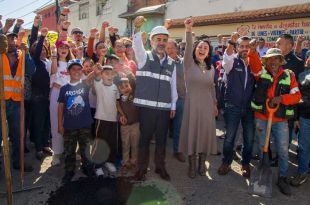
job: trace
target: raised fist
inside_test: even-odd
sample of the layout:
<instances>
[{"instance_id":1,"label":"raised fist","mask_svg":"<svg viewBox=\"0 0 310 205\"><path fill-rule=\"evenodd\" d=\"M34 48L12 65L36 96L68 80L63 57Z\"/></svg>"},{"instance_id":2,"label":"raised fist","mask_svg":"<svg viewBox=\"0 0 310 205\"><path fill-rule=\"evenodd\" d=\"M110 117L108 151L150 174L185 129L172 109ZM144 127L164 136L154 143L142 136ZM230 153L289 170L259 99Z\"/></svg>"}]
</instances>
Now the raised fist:
<instances>
[{"instance_id":1,"label":"raised fist","mask_svg":"<svg viewBox=\"0 0 310 205\"><path fill-rule=\"evenodd\" d=\"M109 23L106 21L105 20L102 24L102 28L104 29L108 27L109 27Z\"/></svg>"},{"instance_id":2,"label":"raised fist","mask_svg":"<svg viewBox=\"0 0 310 205\"><path fill-rule=\"evenodd\" d=\"M71 22L69 21L64 21L62 24L62 28L64 29L68 29L71 24Z\"/></svg>"},{"instance_id":3,"label":"raised fist","mask_svg":"<svg viewBox=\"0 0 310 205\"><path fill-rule=\"evenodd\" d=\"M66 15L68 15L70 13L70 9L68 7L64 7L61 13L61 14Z\"/></svg>"},{"instance_id":4,"label":"raised fist","mask_svg":"<svg viewBox=\"0 0 310 205\"><path fill-rule=\"evenodd\" d=\"M24 22L24 20L22 19L17 19L16 24L17 27L20 27Z\"/></svg>"},{"instance_id":5,"label":"raised fist","mask_svg":"<svg viewBox=\"0 0 310 205\"><path fill-rule=\"evenodd\" d=\"M194 22L192 18L190 17L189 18L185 18L187 19L184 21L185 28L188 30L191 30L193 26Z\"/></svg>"},{"instance_id":6,"label":"raised fist","mask_svg":"<svg viewBox=\"0 0 310 205\"><path fill-rule=\"evenodd\" d=\"M42 16L40 15L36 15L34 19L34 26L37 27L39 26L42 21Z\"/></svg>"},{"instance_id":7,"label":"raised fist","mask_svg":"<svg viewBox=\"0 0 310 205\"><path fill-rule=\"evenodd\" d=\"M42 36L46 36L48 32L48 28L44 27L43 29L42 27L40 31Z\"/></svg>"},{"instance_id":8,"label":"raised fist","mask_svg":"<svg viewBox=\"0 0 310 205\"><path fill-rule=\"evenodd\" d=\"M298 35L297 40L297 42L303 43L301 42L305 41L305 36L303 35Z\"/></svg>"},{"instance_id":9,"label":"raised fist","mask_svg":"<svg viewBox=\"0 0 310 205\"><path fill-rule=\"evenodd\" d=\"M55 45L51 45L50 48L52 56L57 56L57 49Z\"/></svg>"},{"instance_id":10,"label":"raised fist","mask_svg":"<svg viewBox=\"0 0 310 205\"><path fill-rule=\"evenodd\" d=\"M256 51L257 45L257 43L256 39L252 39L249 44L250 46L250 50L252 51Z\"/></svg>"},{"instance_id":11,"label":"raised fist","mask_svg":"<svg viewBox=\"0 0 310 205\"><path fill-rule=\"evenodd\" d=\"M6 19L6 20L4 28L5 27L8 29L12 27L15 21L15 19L13 18L10 18Z\"/></svg>"},{"instance_id":12,"label":"raised fist","mask_svg":"<svg viewBox=\"0 0 310 205\"><path fill-rule=\"evenodd\" d=\"M234 43L236 43L240 36L241 35L237 32L233 32L231 36L231 41Z\"/></svg>"},{"instance_id":13,"label":"raised fist","mask_svg":"<svg viewBox=\"0 0 310 205\"><path fill-rule=\"evenodd\" d=\"M164 28L165 26L168 30L172 25L173 23L172 19L166 19L164 24Z\"/></svg>"},{"instance_id":14,"label":"raised fist","mask_svg":"<svg viewBox=\"0 0 310 205\"><path fill-rule=\"evenodd\" d=\"M136 28L140 28L144 23L146 20L144 17L145 16L137 16L134 21L134 25Z\"/></svg>"}]
</instances>

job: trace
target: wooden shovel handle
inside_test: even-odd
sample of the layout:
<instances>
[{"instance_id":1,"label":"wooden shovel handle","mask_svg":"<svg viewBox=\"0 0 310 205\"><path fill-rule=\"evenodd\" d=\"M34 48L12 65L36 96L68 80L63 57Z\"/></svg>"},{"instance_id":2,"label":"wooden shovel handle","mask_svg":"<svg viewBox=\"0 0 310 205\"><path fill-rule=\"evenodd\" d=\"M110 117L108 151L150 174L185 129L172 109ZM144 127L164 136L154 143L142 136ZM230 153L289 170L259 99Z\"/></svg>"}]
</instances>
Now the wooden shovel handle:
<instances>
[{"instance_id":1,"label":"wooden shovel handle","mask_svg":"<svg viewBox=\"0 0 310 205\"><path fill-rule=\"evenodd\" d=\"M264 147L263 152L267 153L268 151L270 137L272 125L272 121L274 114L278 109L280 105L281 104L277 104L277 106L273 108L269 106L270 99L267 99L266 102L266 106L268 113L268 120L266 132L265 144Z\"/></svg>"}]
</instances>

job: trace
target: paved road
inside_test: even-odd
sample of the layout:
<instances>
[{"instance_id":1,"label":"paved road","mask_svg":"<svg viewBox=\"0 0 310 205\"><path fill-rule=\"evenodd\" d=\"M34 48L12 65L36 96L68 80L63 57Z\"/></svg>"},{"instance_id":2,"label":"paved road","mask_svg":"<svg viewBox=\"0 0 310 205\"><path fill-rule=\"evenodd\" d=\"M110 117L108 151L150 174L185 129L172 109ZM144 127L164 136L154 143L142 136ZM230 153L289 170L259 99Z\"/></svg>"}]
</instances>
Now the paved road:
<instances>
[{"instance_id":1,"label":"paved road","mask_svg":"<svg viewBox=\"0 0 310 205\"><path fill-rule=\"evenodd\" d=\"M195 205L226 205L243 204L260 205L264 204L281 205L310 205L310 182L298 188L292 188L293 195L290 197L285 196L280 193L275 185L277 176L277 168L273 168L274 179L273 196L270 200L260 197L256 197L249 195L247 191L249 181L242 177L240 173L240 162L234 161L232 165L233 171L225 176L218 176L217 169L221 163L221 156L209 156L206 162L208 169L207 176L203 177L200 176L192 180L186 176L187 170L187 164L176 161L172 156L172 140L169 138L167 152L167 168L172 178L171 183L177 191L184 204ZM30 205L45 204L50 192L57 189L60 184L60 180L64 173L63 167L50 167L51 157L47 157L41 165L32 154L27 154L26 157L35 167L35 172L25 174L25 188L41 185L44 187L36 190L14 194L14 205ZM290 174L294 174L297 170L296 157L292 151L290 157ZM19 172L13 171L14 190L18 189L19 185ZM154 172L154 166L151 162L148 175L148 179L157 179L158 177ZM0 190L4 190L4 174L2 169L0 176ZM216 134L221 136L223 124L221 121L217 123L218 129ZM5 197L0 196L0 205L6 204ZM222 149L223 140L219 140L219 148ZM79 171L74 179L83 175ZM34 151L33 144L28 146Z\"/></svg>"}]
</instances>

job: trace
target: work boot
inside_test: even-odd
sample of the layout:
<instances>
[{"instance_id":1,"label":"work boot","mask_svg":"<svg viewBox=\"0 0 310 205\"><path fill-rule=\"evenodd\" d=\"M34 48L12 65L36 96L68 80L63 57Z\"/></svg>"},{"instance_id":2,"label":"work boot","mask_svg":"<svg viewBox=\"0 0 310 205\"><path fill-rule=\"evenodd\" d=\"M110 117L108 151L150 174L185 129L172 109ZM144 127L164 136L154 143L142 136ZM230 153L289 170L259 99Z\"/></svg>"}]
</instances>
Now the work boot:
<instances>
[{"instance_id":1,"label":"work boot","mask_svg":"<svg viewBox=\"0 0 310 205\"><path fill-rule=\"evenodd\" d=\"M193 179L194 178L196 177L196 155L189 155L189 161L188 159L189 163L188 176L188 177Z\"/></svg>"},{"instance_id":2,"label":"work boot","mask_svg":"<svg viewBox=\"0 0 310 205\"><path fill-rule=\"evenodd\" d=\"M155 170L155 173L159 174L162 179L168 181L170 181L170 175L169 175L164 167L160 168L156 168Z\"/></svg>"},{"instance_id":3,"label":"work boot","mask_svg":"<svg viewBox=\"0 0 310 205\"><path fill-rule=\"evenodd\" d=\"M278 186L281 192L282 193L288 196L292 195L291 194L291 190L288 182L287 177L279 177L278 180L277 186Z\"/></svg>"},{"instance_id":4,"label":"work boot","mask_svg":"<svg viewBox=\"0 0 310 205\"><path fill-rule=\"evenodd\" d=\"M71 182L71 181L75 174L73 171L70 171L66 172L64 177L62 178L62 182L63 184L67 184L67 183Z\"/></svg>"},{"instance_id":5,"label":"work boot","mask_svg":"<svg viewBox=\"0 0 310 205\"><path fill-rule=\"evenodd\" d=\"M298 174L297 176L293 177L293 178L290 183L291 185L296 187L301 185L305 183L307 180L307 174Z\"/></svg>"},{"instance_id":6,"label":"work boot","mask_svg":"<svg viewBox=\"0 0 310 205\"><path fill-rule=\"evenodd\" d=\"M249 165L243 165L241 169L242 175L242 176L246 178L250 178L250 172L251 174L250 167Z\"/></svg>"},{"instance_id":7,"label":"work boot","mask_svg":"<svg viewBox=\"0 0 310 205\"><path fill-rule=\"evenodd\" d=\"M230 170L231 172L231 168L230 165L223 163L222 164L219 168L218 171L219 176L220 175L226 175Z\"/></svg>"},{"instance_id":8,"label":"work boot","mask_svg":"<svg viewBox=\"0 0 310 205\"><path fill-rule=\"evenodd\" d=\"M204 153L199 153L199 160L198 160L199 162L198 167L198 171L199 175L204 176L206 176L206 167L205 163L206 159L206 154Z\"/></svg>"},{"instance_id":9,"label":"work boot","mask_svg":"<svg viewBox=\"0 0 310 205\"><path fill-rule=\"evenodd\" d=\"M183 154L184 153L179 152L175 152L174 155L174 156L177 160L181 162L185 162L185 158Z\"/></svg>"}]
</instances>

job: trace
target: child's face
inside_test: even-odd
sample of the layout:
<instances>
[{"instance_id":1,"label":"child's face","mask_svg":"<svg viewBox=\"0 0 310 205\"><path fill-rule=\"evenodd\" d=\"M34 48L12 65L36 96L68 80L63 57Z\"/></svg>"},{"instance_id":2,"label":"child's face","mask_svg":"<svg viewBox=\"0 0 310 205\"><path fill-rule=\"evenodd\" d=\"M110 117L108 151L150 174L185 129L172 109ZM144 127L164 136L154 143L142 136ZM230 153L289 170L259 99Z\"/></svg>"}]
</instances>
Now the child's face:
<instances>
[{"instance_id":1,"label":"child's face","mask_svg":"<svg viewBox=\"0 0 310 205\"><path fill-rule=\"evenodd\" d=\"M102 72L102 79L104 84L107 85L112 85L113 81L114 75L112 70L105 70L103 71Z\"/></svg>"},{"instance_id":2,"label":"child's face","mask_svg":"<svg viewBox=\"0 0 310 205\"><path fill-rule=\"evenodd\" d=\"M129 96L127 95L131 94L132 90L131 86L129 82L122 82L124 83L120 83L122 84L118 86L119 91L122 95Z\"/></svg>"},{"instance_id":3,"label":"child's face","mask_svg":"<svg viewBox=\"0 0 310 205\"><path fill-rule=\"evenodd\" d=\"M97 46L96 51L97 55L100 57L101 56L105 56L107 54L108 50L108 49L105 43L101 43Z\"/></svg>"},{"instance_id":4,"label":"child's face","mask_svg":"<svg viewBox=\"0 0 310 205\"><path fill-rule=\"evenodd\" d=\"M77 65L73 65L69 70L70 78L72 82L75 82L80 81L82 74L82 70L81 66Z\"/></svg>"},{"instance_id":5,"label":"child's face","mask_svg":"<svg viewBox=\"0 0 310 205\"><path fill-rule=\"evenodd\" d=\"M87 75L91 72L92 72L93 69L90 61L85 61L83 65L83 71L85 75Z\"/></svg>"}]
</instances>

